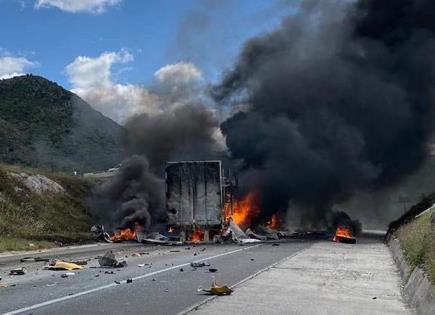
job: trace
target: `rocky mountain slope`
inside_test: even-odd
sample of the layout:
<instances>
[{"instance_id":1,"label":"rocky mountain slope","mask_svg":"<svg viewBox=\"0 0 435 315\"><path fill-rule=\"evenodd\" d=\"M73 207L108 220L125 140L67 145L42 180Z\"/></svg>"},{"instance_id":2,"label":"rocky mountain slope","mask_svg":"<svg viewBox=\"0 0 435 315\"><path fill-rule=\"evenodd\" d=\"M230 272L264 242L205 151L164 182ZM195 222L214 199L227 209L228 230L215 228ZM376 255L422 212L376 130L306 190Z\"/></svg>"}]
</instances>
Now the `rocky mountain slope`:
<instances>
[{"instance_id":1,"label":"rocky mountain slope","mask_svg":"<svg viewBox=\"0 0 435 315\"><path fill-rule=\"evenodd\" d=\"M13 164L18 164L58 171L77 171L81 172L107 169L119 163L122 159L122 152L120 142L121 127L113 121L95 110L78 96L66 90L57 84L39 76L26 75L0 81L0 161Z\"/></svg>"}]
</instances>

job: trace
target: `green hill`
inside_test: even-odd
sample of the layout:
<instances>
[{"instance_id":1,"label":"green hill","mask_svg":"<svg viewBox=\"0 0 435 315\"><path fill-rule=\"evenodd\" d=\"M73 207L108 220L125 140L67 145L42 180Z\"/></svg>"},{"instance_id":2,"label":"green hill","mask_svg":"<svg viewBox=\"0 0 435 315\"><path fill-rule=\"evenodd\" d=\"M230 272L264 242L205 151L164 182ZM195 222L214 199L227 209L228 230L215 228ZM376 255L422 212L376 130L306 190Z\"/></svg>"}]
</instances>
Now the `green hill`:
<instances>
[{"instance_id":1,"label":"green hill","mask_svg":"<svg viewBox=\"0 0 435 315\"><path fill-rule=\"evenodd\" d=\"M121 127L113 121L95 110L78 96L66 90L57 84L39 76L26 75L8 79L0 80L0 161L12 164L18 164L58 171L72 171L76 170L82 172L107 169L119 163L122 159L122 152L120 142Z\"/></svg>"},{"instance_id":2,"label":"green hill","mask_svg":"<svg viewBox=\"0 0 435 315\"><path fill-rule=\"evenodd\" d=\"M61 244L82 243L92 240L90 229L92 220L88 214L89 210L85 201L90 195L94 182L82 177L44 171L25 167L0 164L0 252L7 250L21 250L34 249L57 246Z\"/></svg>"}]
</instances>

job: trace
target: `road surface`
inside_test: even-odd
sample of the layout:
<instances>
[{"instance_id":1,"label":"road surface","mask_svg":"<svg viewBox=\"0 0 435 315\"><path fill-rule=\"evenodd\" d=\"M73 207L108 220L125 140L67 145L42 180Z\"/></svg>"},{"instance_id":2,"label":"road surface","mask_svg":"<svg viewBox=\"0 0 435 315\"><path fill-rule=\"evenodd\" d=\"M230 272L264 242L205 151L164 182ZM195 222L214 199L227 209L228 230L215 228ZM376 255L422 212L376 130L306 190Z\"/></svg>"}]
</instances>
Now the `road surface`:
<instances>
[{"instance_id":1,"label":"road surface","mask_svg":"<svg viewBox=\"0 0 435 315\"><path fill-rule=\"evenodd\" d=\"M98 264L95 258L97 254L101 255L107 248L89 248L83 251L78 249L56 252L56 257L91 259L84 271L76 271L74 276L62 278L63 271L51 271L41 269L46 263L41 262L27 263L20 263L12 257L0 257L0 275L3 279L0 283L7 283L8 287L0 289L0 314L120 314L124 313L141 314L178 314L209 298L210 297L196 291L200 287L207 288L214 277L219 283L234 285L255 275L270 266L312 245L314 242L293 240L281 243L279 247L269 243L243 246L227 245L156 247L130 245L114 248L118 259L125 259L128 263L127 267L113 270L109 269L97 268ZM11 268L25 266L28 271L26 275L13 277L6 275ZM193 261L209 262L211 266L194 269L189 265ZM50 257L50 252L34 256ZM207 268L215 268L219 270L214 273L209 272ZM126 283L126 279L132 279L133 283ZM141 256L131 255L138 252ZM114 270L114 274L105 273ZM139 264L147 264L140 268Z\"/></svg>"}]
</instances>

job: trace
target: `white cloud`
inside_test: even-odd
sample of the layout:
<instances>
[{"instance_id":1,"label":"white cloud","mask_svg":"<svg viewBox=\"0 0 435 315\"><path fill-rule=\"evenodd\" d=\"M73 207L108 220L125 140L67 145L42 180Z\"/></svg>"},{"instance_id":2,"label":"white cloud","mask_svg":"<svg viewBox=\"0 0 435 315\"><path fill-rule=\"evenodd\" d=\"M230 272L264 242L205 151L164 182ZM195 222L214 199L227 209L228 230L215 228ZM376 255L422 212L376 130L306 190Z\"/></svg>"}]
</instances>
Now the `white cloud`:
<instances>
[{"instance_id":1,"label":"white cloud","mask_svg":"<svg viewBox=\"0 0 435 315\"><path fill-rule=\"evenodd\" d=\"M144 104L148 103L153 104L153 95L146 89L140 85L126 84L122 84L114 82L112 76L112 67L116 64L124 64L133 61L133 56L124 49L119 52L105 52L95 58L84 56L79 56L70 64L66 66L66 73L72 85L72 92L76 93L90 104L97 110L116 121L122 123L130 116L139 112L143 111Z\"/></svg>"},{"instance_id":2,"label":"white cloud","mask_svg":"<svg viewBox=\"0 0 435 315\"><path fill-rule=\"evenodd\" d=\"M156 114L180 105L187 101L190 96L186 91L189 82L193 82L201 77L201 72L193 64L183 63L168 65L163 67L155 73L156 82L162 89L158 88L159 92L151 91L143 86L136 84L122 84L116 81L112 75L114 65L125 64L132 61L135 57L125 50L117 52L105 52L97 57L79 56L70 64L66 66L65 70L72 87L72 91L81 97L97 110L121 124L133 115L140 113ZM184 89L177 89L179 84L184 84Z\"/></svg>"},{"instance_id":3,"label":"white cloud","mask_svg":"<svg viewBox=\"0 0 435 315\"><path fill-rule=\"evenodd\" d=\"M202 74L200 70L193 64L188 62L178 62L180 63L166 65L154 73L155 78L162 83L177 84L181 84L190 83L193 81L197 81L202 79Z\"/></svg>"},{"instance_id":4,"label":"white cloud","mask_svg":"<svg viewBox=\"0 0 435 315\"><path fill-rule=\"evenodd\" d=\"M100 14L104 12L107 7L115 5L121 2L123 0L37 0L35 4L35 8L48 7L55 7L63 11L74 13L79 12L88 12L96 14Z\"/></svg>"},{"instance_id":5,"label":"white cloud","mask_svg":"<svg viewBox=\"0 0 435 315\"><path fill-rule=\"evenodd\" d=\"M0 57L0 79L4 79L9 78L16 76L23 75L27 69L37 66L37 63L29 61L29 60L23 57L3 56L5 57Z\"/></svg>"}]
</instances>

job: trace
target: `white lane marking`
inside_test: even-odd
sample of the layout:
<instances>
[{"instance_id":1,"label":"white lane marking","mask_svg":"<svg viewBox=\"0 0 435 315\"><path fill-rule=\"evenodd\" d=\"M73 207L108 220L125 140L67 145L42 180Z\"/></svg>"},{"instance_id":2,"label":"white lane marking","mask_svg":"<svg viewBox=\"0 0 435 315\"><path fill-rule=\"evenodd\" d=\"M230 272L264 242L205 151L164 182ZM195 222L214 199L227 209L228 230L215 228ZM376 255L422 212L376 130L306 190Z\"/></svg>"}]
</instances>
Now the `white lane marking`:
<instances>
[{"instance_id":1,"label":"white lane marking","mask_svg":"<svg viewBox=\"0 0 435 315\"><path fill-rule=\"evenodd\" d=\"M12 315L21 313L25 312L46 306L68 300L75 298L95 292L96 292L117 286L119 284L113 283L106 285L102 286L92 289L65 296L44 302L25 307L12 311L1 314L2 315ZM133 280L143 279L149 277L165 272L182 267L190 265L190 262L170 267L149 273L138 276L133 278ZM235 253L254 248L261 246L262 244L251 246L219 254L209 257L203 258L193 262L200 262L206 260L210 260ZM126 280L120 282L125 284Z\"/></svg>"},{"instance_id":2,"label":"white lane marking","mask_svg":"<svg viewBox=\"0 0 435 315\"><path fill-rule=\"evenodd\" d=\"M230 288L233 288L240 285L249 280L256 277L257 276L266 271L267 271L288 259L290 259L294 257L309 248L304 248L292 254L283 258L276 262L264 268L249 276L230 286ZM184 315L191 312L195 310L201 306L217 298L219 296L211 296L197 303L178 313L178 315Z\"/></svg>"}]
</instances>

